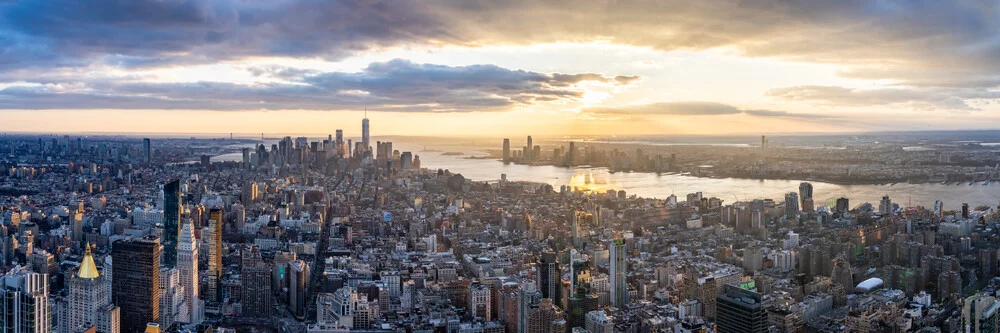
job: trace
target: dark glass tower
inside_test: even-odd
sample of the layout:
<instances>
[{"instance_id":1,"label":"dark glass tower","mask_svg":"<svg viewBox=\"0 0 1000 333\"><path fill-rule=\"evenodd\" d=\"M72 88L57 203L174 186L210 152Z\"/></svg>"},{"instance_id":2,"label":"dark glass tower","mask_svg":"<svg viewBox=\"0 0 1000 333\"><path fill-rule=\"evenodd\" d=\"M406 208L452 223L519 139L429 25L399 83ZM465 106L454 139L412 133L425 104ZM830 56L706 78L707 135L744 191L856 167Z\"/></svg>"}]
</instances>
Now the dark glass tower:
<instances>
[{"instance_id":1,"label":"dark glass tower","mask_svg":"<svg viewBox=\"0 0 1000 333\"><path fill-rule=\"evenodd\" d=\"M559 288L561 285L561 275L556 253L552 251L546 251L541 253L541 258L537 265L538 271L538 286L543 298L549 298L555 300L561 299L559 292Z\"/></svg>"},{"instance_id":2,"label":"dark glass tower","mask_svg":"<svg viewBox=\"0 0 1000 333\"><path fill-rule=\"evenodd\" d=\"M160 240L154 236L147 236L140 239L114 241L112 249L112 274L113 278L112 289L113 302L120 307L121 329L123 333L141 332L145 330L147 323L159 321L159 310L161 294L160 283Z\"/></svg>"},{"instance_id":3,"label":"dark glass tower","mask_svg":"<svg viewBox=\"0 0 1000 333\"><path fill-rule=\"evenodd\" d=\"M175 180L164 185L163 192L164 192L163 235L162 243L164 247L164 252L163 265L169 268L174 268L176 265L176 260L177 242L180 230L179 228L182 208L181 203L180 180Z\"/></svg>"},{"instance_id":4,"label":"dark glass tower","mask_svg":"<svg viewBox=\"0 0 1000 333\"><path fill-rule=\"evenodd\" d=\"M767 311L761 306L762 299L761 295L755 292L743 289L730 285L724 285L723 293L717 297L717 309L716 317L718 333L762 333L768 331L768 324Z\"/></svg>"}]
</instances>

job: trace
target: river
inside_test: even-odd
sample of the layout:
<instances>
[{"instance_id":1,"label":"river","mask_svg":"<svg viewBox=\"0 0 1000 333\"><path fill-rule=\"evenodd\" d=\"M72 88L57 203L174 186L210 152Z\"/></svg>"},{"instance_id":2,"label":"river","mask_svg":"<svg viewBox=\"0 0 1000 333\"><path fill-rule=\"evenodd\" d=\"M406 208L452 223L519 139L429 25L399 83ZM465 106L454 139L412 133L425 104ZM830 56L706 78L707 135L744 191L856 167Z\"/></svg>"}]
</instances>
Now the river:
<instances>
[{"instance_id":1,"label":"river","mask_svg":"<svg viewBox=\"0 0 1000 333\"><path fill-rule=\"evenodd\" d=\"M662 174L631 172L610 173L606 168L568 168L552 166L537 166L505 164L493 159L470 159L471 156L488 156L480 148L455 145L439 146L400 143L396 141L393 148L402 151L410 151L419 156L423 167L433 169L447 169L476 181L496 181L505 173L509 181L526 181L551 184L557 189L562 185L584 187L601 192L612 189L644 197L664 198L673 194L683 201L686 194L701 191L706 196L714 196L729 202L768 198L781 202L786 192L797 192L801 180L768 180L725 178L706 178L675 174ZM933 206L935 200L942 200L946 210L960 209L962 203L968 203L973 207L981 205L997 206L1000 201L1000 184L981 185L978 181L971 186L967 183L946 185L934 183L917 184L901 183L893 185L844 185L813 181L808 181L813 184L815 205L833 206L834 199L841 197L849 197L852 207L868 201L876 206L883 195L888 195L892 201L904 206L922 205L929 208ZM212 161L241 160L241 153L214 156ZM460 152L465 155L451 155L444 152ZM425 147L429 149L441 149L434 151L422 151Z\"/></svg>"}]
</instances>

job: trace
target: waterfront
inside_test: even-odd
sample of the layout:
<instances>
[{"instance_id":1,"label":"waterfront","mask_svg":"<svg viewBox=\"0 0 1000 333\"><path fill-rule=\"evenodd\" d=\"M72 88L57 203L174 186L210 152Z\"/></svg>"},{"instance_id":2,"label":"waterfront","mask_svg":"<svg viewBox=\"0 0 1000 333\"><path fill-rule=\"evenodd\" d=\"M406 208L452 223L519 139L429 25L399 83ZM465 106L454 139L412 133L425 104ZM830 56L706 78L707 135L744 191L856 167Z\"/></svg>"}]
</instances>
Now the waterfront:
<instances>
[{"instance_id":1,"label":"waterfront","mask_svg":"<svg viewBox=\"0 0 1000 333\"><path fill-rule=\"evenodd\" d=\"M619 172L611 173L605 168L570 168L542 165L505 164L493 159L474 158L488 155L480 143L444 144L438 142L426 143L395 138L394 149L412 152L420 157L423 168L446 169L476 181L496 181L505 173L509 181L525 181L549 184L558 189L563 184L603 192L609 189L620 190L643 197L665 198L672 194L677 195L682 201L686 194L701 191L706 196L719 197L728 203L759 198L769 198L778 201L783 200L785 193L798 190L799 180L708 178L677 174L663 174L632 172ZM932 208L935 200L942 200L946 210L960 209L962 203L968 203L973 207L981 205L997 206L1000 201L1000 184L982 185L978 182L947 185L936 183L881 185L844 185L808 180L814 187L814 196L818 205L832 206L835 199L842 196L849 198L853 207L867 201L876 205L883 195L889 195L891 200L902 205L921 205ZM241 154L235 153L213 157L213 161L240 160ZM449 152L461 152L463 155L450 155Z\"/></svg>"}]
</instances>

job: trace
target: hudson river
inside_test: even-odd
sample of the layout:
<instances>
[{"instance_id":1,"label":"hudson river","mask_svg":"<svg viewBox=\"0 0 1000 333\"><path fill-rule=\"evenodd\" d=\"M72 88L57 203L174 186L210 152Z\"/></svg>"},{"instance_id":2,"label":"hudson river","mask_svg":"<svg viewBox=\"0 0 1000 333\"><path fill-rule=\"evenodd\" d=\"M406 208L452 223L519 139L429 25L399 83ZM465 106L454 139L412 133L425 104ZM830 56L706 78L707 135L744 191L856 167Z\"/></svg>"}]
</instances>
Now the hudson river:
<instances>
[{"instance_id":1,"label":"hudson river","mask_svg":"<svg viewBox=\"0 0 1000 333\"><path fill-rule=\"evenodd\" d=\"M476 148L427 146L428 149L442 149L438 151L422 151L424 147L414 144L400 144L397 140L394 149L402 151L410 151L419 156L423 167L431 169L446 169L477 181L498 181L503 173L509 181L526 181L550 184L557 189L562 185L583 187L602 192L610 189L626 191L629 196L633 194L644 197L665 198L674 193L682 201L686 194L701 191L706 196L718 197L729 203L767 197L781 202L787 192L797 192L800 180L764 180L727 178L723 179L703 178L685 175L624 172L609 173L606 168L567 168L551 166L536 166L505 164L493 159L469 159L474 156L488 156L485 152ZM849 198L852 207L868 201L876 206L883 195L888 195L892 201L902 205L922 205L929 208L933 206L935 200L942 200L946 210L958 210L963 202L973 207L981 205L997 206L1000 202L1000 184L981 185L978 181L972 185L966 183L946 185L934 183L926 184L899 183L894 185L841 185L809 180L813 184L815 205L832 206L835 199L842 196ZM239 153L216 156L212 160L241 160ZM463 155L445 155L445 151L463 153Z\"/></svg>"}]
</instances>

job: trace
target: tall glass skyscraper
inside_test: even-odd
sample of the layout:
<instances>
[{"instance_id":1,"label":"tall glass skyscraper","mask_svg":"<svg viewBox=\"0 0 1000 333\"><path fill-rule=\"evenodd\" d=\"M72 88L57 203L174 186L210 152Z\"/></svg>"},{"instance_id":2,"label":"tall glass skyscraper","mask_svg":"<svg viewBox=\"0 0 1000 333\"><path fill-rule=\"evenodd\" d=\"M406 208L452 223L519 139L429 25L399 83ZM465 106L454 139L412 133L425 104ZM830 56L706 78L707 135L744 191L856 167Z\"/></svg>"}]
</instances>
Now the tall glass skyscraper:
<instances>
[{"instance_id":1,"label":"tall glass skyscraper","mask_svg":"<svg viewBox=\"0 0 1000 333\"><path fill-rule=\"evenodd\" d=\"M625 243L624 239L617 239L611 242L610 253L610 268L611 300L613 305L620 308L628 303L627 276L627 257Z\"/></svg>"},{"instance_id":2,"label":"tall glass skyscraper","mask_svg":"<svg viewBox=\"0 0 1000 333\"><path fill-rule=\"evenodd\" d=\"M163 191L164 195L164 202L163 223L164 227L162 243L164 247L164 252L163 265L169 268L173 268L176 266L177 242L180 230L179 228L182 209L181 203L180 180L175 180L164 185Z\"/></svg>"},{"instance_id":3,"label":"tall glass skyscraper","mask_svg":"<svg viewBox=\"0 0 1000 333\"><path fill-rule=\"evenodd\" d=\"M362 145L363 145L362 149L364 150L368 150L370 146L370 134L369 119L365 117L362 121Z\"/></svg>"}]
</instances>

